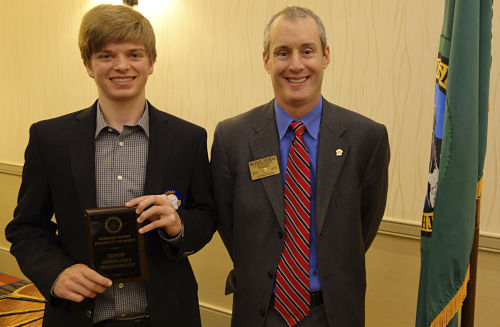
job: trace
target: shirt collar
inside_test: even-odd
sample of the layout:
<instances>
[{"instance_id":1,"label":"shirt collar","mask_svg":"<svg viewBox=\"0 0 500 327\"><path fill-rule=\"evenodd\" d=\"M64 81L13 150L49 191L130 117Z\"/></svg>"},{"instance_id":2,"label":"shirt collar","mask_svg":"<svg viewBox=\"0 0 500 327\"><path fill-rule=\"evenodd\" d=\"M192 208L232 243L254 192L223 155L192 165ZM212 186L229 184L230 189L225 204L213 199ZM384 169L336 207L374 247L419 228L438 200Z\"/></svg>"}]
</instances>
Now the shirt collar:
<instances>
[{"instance_id":1,"label":"shirt collar","mask_svg":"<svg viewBox=\"0 0 500 327\"><path fill-rule=\"evenodd\" d=\"M148 103L146 100L144 112L141 117L135 126L138 126L142 128L147 137L149 137L149 116ZM100 107L99 102L97 102L97 106L96 127L95 138L97 138L98 134L105 128L111 127L107 124L107 123L104 118Z\"/></svg>"},{"instance_id":2,"label":"shirt collar","mask_svg":"<svg viewBox=\"0 0 500 327\"><path fill-rule=\"evenodd\" d=\"M301 119L300 119L304 124L308 133L313 139L317 139L319 135L320 126L322 110L322 97L321 96L318 104L307 114ZM280 141L283 138L287 131L290 124L294 119L274 100L274 108L279 137Z\"/></svg>"}]
</instances>

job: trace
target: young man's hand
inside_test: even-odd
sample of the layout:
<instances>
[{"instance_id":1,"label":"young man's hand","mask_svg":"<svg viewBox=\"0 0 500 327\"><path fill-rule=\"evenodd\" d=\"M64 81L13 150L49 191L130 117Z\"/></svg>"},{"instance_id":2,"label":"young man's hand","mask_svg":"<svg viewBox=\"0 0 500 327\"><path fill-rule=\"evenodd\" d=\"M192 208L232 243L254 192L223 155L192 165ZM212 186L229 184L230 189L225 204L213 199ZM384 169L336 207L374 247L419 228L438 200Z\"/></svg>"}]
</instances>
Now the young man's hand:
<instances>
[{"instance_id":1,"label":"young man's hand","mask_svg":"<svg viewBox=\"0 0 500 327\"><path fill-rule=\"evenodd\" d=\"M53 291L54 295L60 298L76 302L81 302L86 298L94 298L99 293L103 293L106 289L112 285L112 281L96 272L96 271L84 264L75 264L65 269L59 276L55 283Z\"/></svg>"},{"instance_id":2,"label":"young man's hand","mask_svg":"<svg viewBox=\"0 0 500 327\"><path fill-rule=\"evenodd\" d=\"M139 214L138 221L140 224L146 220L152 222L139 229L139 232L143 234L157 228L162 228L170 237L176 237L181 232L182 226L181 220L177 212L172 205L171 201L166 197L168 196L162 194L160 195L148 195L132 199L125 204L128 207L137 206L136 213Z\"/></svg>"}]
</instances>

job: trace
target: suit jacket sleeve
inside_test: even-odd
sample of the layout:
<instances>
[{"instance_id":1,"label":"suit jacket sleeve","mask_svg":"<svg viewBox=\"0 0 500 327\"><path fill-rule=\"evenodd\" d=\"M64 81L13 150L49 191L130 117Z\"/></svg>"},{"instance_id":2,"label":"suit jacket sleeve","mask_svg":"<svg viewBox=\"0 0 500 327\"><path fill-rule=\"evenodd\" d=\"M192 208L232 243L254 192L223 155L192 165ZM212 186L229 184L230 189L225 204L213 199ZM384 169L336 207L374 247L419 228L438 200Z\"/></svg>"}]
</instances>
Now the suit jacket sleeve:
<instances>
[{"instance_id":1,"label":"suit jacket sleeve","mask_svg":"<svg viewBox=\"0 0 500 327\"><path fill-rule=\"evenodd\" d=\"M203 246L209 242L214 232L213 217L215 213L215 207L212 195L212 182L207 150L207 136L204 130L202 134L199 138L199 143L197 147L191 170L186 178L189 182L186 201L178 211L178 213L184 225L184 235L179 244L173 244L163 240L162 245L168 257L174 260L179 260L188 256L200 250Z\"/></svg>"},{"instance_id":2,"label":"suit jacket sleeve","mask_svg":"<svg viewBox=\"0 0 500 327\"><path fill-rule=\"evenodd\" d=\"M211 155L211 168L214 181L214 187L217 210L216 221L217 229L232 259L232 253L233 229L232 225L233 201L233 179L227 156L227 149L224 141L231 140L227 135L223 135L223 128L220 122L215 129L214 138Z\"/></svg>"},{"instance_id":3,"label":"suit jacket sleeve","mask_svg":"<svg viewBox=\"0 0 500 327\"><path fill-rule=\"evenodd\" d=\"M388 167L390 156L388 137L385 126L382 126L378 131L376 144L371 154L369 162L366 169L362 183L362 191L361 206L363 234L365 249L367 251L376 235L379 226L384 214L387 196L388 180Z\"/></svg>"},{"instance_id":4,"label":"suit jacket sleeve","mask_svg":"<svg viewBox=\"0 0 500 327\"><path fill-rule=\"evenodd\" d=\"M25 162L23 170L21 187L19 192L17 206L14 212L14 219L6 226L6 239L12 243L11 252L17 259L24 274L35 283L45 298L49 299L51 286L62 270L75 263L59 246L56 231L56 224L50 220L54 212L49 182L45 170L43 156L40 150L36 124L30 128L30 139L25 154Z\"/></svg>"}]
</instances>

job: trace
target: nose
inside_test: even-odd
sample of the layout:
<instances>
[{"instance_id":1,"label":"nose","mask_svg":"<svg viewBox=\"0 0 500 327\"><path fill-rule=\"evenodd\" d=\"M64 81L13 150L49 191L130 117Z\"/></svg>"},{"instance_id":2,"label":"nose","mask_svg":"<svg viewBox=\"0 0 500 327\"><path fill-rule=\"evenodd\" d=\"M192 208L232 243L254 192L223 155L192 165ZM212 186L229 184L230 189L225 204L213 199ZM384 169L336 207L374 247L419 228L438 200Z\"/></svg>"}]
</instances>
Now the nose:
<instances>
[{"instance_id":1,"label":"nose","mask_svg":"<svg viewBox=\"0 0 500 327\"><path fill-rule=\"evenodd\" d=\"M128 70L130 66L130 64L128 58L124 55L118 55L115 60L114 70L121 71Z\"/></svg>"},{"instance_id":2,"label":"nose","mask_svg":"<svg viewBox=\"0 0 500 327\"><path fill-rule=\"evenodd\" d=\"M304 67L300 54L296 52L294 52L291 57L290 59L290 63L289 67L290 71L294 72L301 71Z\"/></svg>"}]
</instances>

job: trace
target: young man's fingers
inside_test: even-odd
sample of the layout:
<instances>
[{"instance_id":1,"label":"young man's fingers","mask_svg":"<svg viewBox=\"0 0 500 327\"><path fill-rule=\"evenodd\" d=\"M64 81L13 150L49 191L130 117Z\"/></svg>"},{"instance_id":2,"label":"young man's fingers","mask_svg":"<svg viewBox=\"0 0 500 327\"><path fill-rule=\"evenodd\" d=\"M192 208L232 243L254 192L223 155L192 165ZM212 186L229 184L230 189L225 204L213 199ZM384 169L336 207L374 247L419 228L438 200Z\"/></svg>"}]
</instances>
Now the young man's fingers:
<instances>
[{"instance_id":1,"label":"young man's fingers","mask_svg":"<svg viewBox=\"0 0 500 327\"><path fill-rule=\"evenodd\" d=\"M125 205L129 207L136 206L137 206L137 208L136 212L140 214L148 208L152 206L161 206L171 204L167 197L166 196L162 194L159 194L155 195L151 195L143 196L136 198L133 199L127 202Z\"/></svg>"},{"instance_id":2,"label":"young man's fingers","mask_svg":"<svg viewBox=\"0 0 500 327\"><path fill-rule=\"evenodd\" d=\"M134 198L125 203L126 206L128 207L132 207L140 203L146 196L142 196L140 197Z\"/></svg>"},{"instance_id":3,"label":"young man's fingers","mask_svg":"<svg viewBox=\"0 0 500 327\"><path fill-rule=\"evenodd\" d=\"M168 211L163 208L159 206L153 206L142 212L141 213L138 218L138 222L141 223L147 220L149 220L152 222L160 218L160 216L169 214L168 213Z\"/></svg>"},{"instance_id":4,"label":"young man's fingers","mask_svg":"<svg viewBox=\"0 0 500 327\"><path fill-rule=\"evenodd\" d=\"M84 285L76 283L72 285L70 292L70 296L71 296L77 299L81 296L81 297L88 298L93 298L95 297L97 293L93 291Z\"/></svg>"},{"instance_id":5,"label":"young man's fingers","mask_svg":"<svg viewBox=\"0 0 500 327\"><path fill-rule=\"evenodd\" d=\"M80 284L80 280L75 280L63 277L59 279L54 289L55 295L61 298L72 301L77 302L81 302L86 297L95 297L95 293L88 289L84 286Z\"/></svg>"},{"instance_id":6,"label":"young man's fingers","mask_svg":"<svg viewBox=\"0 0 500 327\"><path fill-rule=\"evenodd\" d=\"M92 283L104 288L104 289L111 286L113 282L109 279L103 276L94 270L89 267L85 267L88 269L82 270L82 272L83 276L91 283ZM93 286L88 288L93 289Z\"/></svg>"},{"instance_id":7,"label":"young man's fingers","mask_svg":"<svg viewBox=\"0 0 500 327\"><path fill-rule=\"evenodd\" d=\"M74 292L68 292L64 295L66 296L60 296L61 298L75 302L79 303L83 301L86 297L78 293Z\"/></svg>"}]
</instances>

